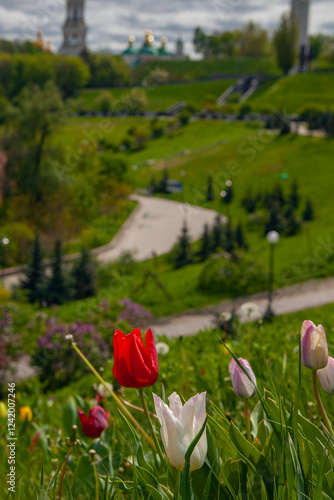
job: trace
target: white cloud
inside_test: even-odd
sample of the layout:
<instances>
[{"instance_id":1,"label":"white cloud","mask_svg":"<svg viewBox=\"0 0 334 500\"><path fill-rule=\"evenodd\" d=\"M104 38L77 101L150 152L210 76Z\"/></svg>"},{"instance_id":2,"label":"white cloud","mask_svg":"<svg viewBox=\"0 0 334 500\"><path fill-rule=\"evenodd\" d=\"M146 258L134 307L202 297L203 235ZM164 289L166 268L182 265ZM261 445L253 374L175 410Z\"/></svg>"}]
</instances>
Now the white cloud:
<instances>
[{"instance_id":1,"label":"white cloud","mask_svg":"<svg viewBox=\"0 0 334 500\"><path fill-rule=\"evenodd\" d=\"M147 0L86 0L86 21L88 25L88 43L91 49L108 48L118 53L126 46L128 36L133 33L137 38L137 43L141 43L146 29L152 29L157 38L166 34L173 46L178 34L182 34L188 50L192 50L191 44L193 29L199 25L206 31L229 29L239 26L251 19L271 29L277 25L281 14L289 9L291 0L219 0L170 0L166 3ZM15 38L34 38L38 29L42 29L45 37L51 39L55 48L60 46L62 38L61 28L65 17L65 0L0 0L0 37ZM333 0L312 0L310 29L313 34L322 29L330 33L334 22L334 9Z\"/></svg>"}]
</instances>

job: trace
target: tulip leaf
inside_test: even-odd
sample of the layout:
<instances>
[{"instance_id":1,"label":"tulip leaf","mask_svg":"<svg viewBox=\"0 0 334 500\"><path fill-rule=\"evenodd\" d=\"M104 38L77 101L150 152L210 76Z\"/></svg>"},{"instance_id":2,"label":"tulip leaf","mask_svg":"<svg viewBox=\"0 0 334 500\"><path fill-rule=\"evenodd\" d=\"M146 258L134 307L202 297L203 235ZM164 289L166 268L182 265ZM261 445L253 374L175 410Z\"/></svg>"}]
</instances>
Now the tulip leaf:
<instances>
[{"instance_id":1,"label":"tulip leaf","mask_svg":"<svg viewBox=\"0 0 334 500\"><path fill-rule=\"evenodd\" d=\"M228 486L230 494L234 499L238 500L240 498L239 493L246 493L247 489L247 468L245 463L243 459L234 460L230 458L226 460L223 466L223 470L222 472L224 481Z\"/></svg>"},{"instance_id":2,"label":"tulip leaf","mask_svg":"<svg viewBox=\"0 0 334 500\"><path fill-rule=\"evenodd\" d=\"M149 496L156 500L168 500L168 496L164 493L161 487L157 478L152 474L144 468L143 468L138 465L136 466L137 476L139 481L143 489L148 491L150 495Z\"/></svg>"},{"instance_id":3,"label":"tulip leaf","mask_svg":"<svg viewBox=\"0 0 334 500\"><path fill-rule=\"evenodd\" d=\"M70 396L63 410L63 428L65 435L65 437L70 437L72 430L72 426L74 425L78 425L78 428L81 428L78 417L78 410L77 405L74 398Z\"/></svg>"},{"instance_id":4,"label":"tulip leaf","mask_svg":"<svg viewBox=\"0 0 334 500\"><path fill-rule=\"evenodd\" d=\"M151 466L145 459L144 455L141 441L140 441L136 432L134 428L131 424L122 413L119 409L118 411L119 413L131 432L133 448L135 457L138 463L142 468L146 469L149 473L153 474L153 470Z\"/></svg>"},{"instance_id":5,"label":"tulip leaf","mask_svg":"<svg viewBox=\"0 0 334 500\"><path fill-rule=\"evenodd\" d=\"M261 467L265 464L265 458L257 448L244 437L236 426L233 423L230 428L230 436L231 440L239 454L249 462L254 469Z\"/></svg>"}]
</instances>

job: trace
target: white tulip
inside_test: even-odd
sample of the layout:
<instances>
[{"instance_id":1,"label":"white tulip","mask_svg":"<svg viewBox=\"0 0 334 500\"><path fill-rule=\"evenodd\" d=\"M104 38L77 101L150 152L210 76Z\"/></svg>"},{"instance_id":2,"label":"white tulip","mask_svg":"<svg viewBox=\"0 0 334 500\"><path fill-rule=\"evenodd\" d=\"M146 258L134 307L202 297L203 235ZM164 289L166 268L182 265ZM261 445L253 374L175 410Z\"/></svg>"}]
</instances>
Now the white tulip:
<instances>
[{"instance_id":1,"label":"white tulip","mask_svg":"<svg viewBox=\"0 0 334 500\"><path fill-rule=\"evenodd\" d=\"M161 425L161 435L167 456L171 465L177 469L183 469L185 464L185 455L189 446L202 427L206 418L206 392L198 394L187 401L183 407L180 397L175 391L169 398L169 406L164 403L161 398L153 394L156 412ZM204 462L207 452L207 444L206 429L196 446L190 458L190 471L201 468Z\"/></svg>"}]
</instances>

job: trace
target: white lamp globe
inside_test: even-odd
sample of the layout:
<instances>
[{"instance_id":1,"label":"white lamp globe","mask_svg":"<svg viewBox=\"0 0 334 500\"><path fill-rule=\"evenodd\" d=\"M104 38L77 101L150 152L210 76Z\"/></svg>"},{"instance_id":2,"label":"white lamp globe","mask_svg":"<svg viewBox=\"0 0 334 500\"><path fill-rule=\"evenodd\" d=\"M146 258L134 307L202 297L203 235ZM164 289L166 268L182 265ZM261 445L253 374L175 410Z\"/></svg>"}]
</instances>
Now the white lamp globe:
<instances>
[{"instance_id":1,"label":"white lamp globe","mask_svg":"<svg viewBox=\"0 0 334 500\"><path fill-rule=\"evenodd\" d=\"M276 231L271 231L266 235L267 241L271 244L275 244L279 241L280 237L279 233Z\"/></svg>"}]
</instances>

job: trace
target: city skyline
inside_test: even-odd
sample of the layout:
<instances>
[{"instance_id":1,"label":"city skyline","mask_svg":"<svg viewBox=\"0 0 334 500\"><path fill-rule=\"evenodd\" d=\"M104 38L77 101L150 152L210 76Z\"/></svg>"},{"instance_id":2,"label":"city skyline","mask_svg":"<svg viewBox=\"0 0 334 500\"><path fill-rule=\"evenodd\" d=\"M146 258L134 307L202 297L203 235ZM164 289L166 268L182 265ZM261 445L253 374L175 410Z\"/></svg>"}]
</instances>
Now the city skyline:
<instances>
[{"instance_id":1,"label":"city skyline","mask_svg":"<svg viewBox=\"0 0 334 500\"><path fill-rule=\"evenodd\" d=\"M88 26L88 47L92 50L106 49L118 54L126 47L128 35L134 35L141 41L146 30L151 28L157 39L166 35L173 46L178 36L182 35L186 47L185 51L193 55L192 39L194 28L199 25L206 31L232 29L240 27L247 21L252 20L271 30L277 26L282 13L290 8L290 0L274 0L269 4L264 0L213 0L204 3L198 0L185 0L181 1L171 0L167 3L153 3L149 0L124 0L121 4L104 0L86 0L85 19ZM34 39L38 30L42 30L45 38L51 40L54 51L58 51L62 40L62 26L66 17L65 0L50 0L38 3L28 0L21 2L17 0L0 0L0 38L27 38ZM310 33L322 32L334 35L334 8L332 0L311 0Z\"/></svg>"}]
</instances>

